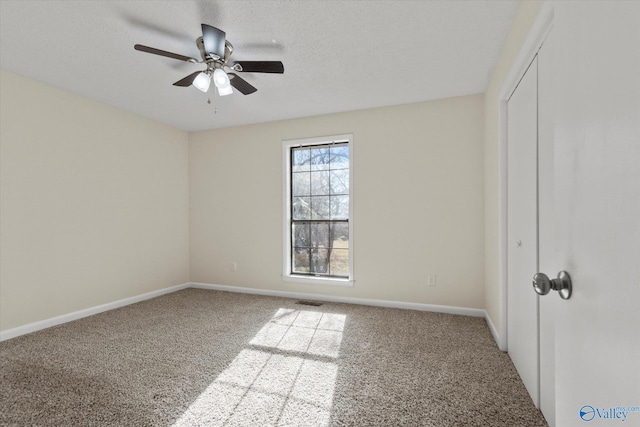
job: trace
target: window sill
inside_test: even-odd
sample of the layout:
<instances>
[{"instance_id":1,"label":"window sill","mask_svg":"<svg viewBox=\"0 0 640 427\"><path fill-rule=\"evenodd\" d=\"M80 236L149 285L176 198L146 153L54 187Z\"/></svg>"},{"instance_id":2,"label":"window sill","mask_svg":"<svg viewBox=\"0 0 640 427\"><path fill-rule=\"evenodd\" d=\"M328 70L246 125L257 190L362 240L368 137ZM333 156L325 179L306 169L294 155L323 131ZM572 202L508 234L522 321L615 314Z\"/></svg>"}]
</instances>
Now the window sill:
<instances>
[{"instance_id":1,"label":"window sill","mask_svg":"<svg viewBox=\"0 0 640 427\"><path fill-rule=\"evenodd\" d=\"M348 287L352 287L355 281L351 279L325 278L327 277L317 277L298 275L283 275L283 280L286 281L304 283L326 285L339 286Z\"/></svg>"}]
</instances>

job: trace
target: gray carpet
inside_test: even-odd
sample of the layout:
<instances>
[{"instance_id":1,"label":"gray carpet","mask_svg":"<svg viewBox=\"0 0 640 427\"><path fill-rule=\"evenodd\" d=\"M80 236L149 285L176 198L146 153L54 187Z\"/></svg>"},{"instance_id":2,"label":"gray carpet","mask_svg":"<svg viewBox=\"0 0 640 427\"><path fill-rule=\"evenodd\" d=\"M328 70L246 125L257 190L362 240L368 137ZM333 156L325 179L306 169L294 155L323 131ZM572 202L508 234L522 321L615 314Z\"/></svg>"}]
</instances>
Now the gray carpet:
<instances>
[{"instance_id":1,"label":"gray carpet","mask_svg":"<svg viewBox=\"0 0 640 427\"><path fill-rule=\"evenodd\" d=\"M497 349L484 319L443 314L332 303L315 306L299 305L295 300L204 290L188 289L0 343L0 425L235 426L303 425L307 426L546 426L544 419L532 403L508 356Z\"/></svg>"}]
</instances>

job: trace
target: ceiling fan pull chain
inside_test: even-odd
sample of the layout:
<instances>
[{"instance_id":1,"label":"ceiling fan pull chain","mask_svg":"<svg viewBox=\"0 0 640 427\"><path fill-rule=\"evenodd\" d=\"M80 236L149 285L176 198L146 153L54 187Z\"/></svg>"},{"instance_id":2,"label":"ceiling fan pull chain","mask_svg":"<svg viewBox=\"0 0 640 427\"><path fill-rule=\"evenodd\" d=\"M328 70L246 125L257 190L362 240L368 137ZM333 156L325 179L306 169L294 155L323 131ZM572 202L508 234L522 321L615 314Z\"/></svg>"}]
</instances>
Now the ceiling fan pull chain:
<instances>
[{"instance_id":1,"label":"ceiling fan pull chain","mask_svg":"<svg viewBox=\"0 0 640 427\"><path fill-rule=\"evenodd\" d=\"M215 88L213 91L214 103L213 101L214 110L214 114L218 115L217 114L217 107L215 103L215 99L216 93ZM212 104L211 98L211 94L210 92L207 103L210 104Z\"/></svg>"}]
</instances>

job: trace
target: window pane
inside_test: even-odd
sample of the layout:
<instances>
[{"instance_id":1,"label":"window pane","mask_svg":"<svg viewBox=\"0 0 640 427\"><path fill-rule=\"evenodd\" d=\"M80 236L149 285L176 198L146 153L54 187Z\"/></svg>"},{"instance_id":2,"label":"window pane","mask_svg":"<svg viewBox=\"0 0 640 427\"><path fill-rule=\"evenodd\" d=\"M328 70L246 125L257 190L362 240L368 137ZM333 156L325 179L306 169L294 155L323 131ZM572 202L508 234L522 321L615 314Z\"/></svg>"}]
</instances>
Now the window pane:
<instances>
[{"instance_id":1,"label":"window pane","mask_svg":"<svg viewBox=\"0 0 640 427\"><path fill-rule=\"evenodd\" d=\"M310 171L310 151L307 147L303 149L293 149L292 168L293 172L304 171Z\"/></svg>"},{"instance_id":2,"label":"window pane","mask_svg":"<svg viewBox=\"0 0 640 427\"><path fill-rule=\"evenodd\" d=\"M335 248L331 251L330 260L330 274L334 275L347 277L349 273L349 255L348 249L335 249Z\"/></svg>"},{"instance_id":3,"label":"window pane","mask_svg":"<svg viewBox=\"0 0 640 427\"><path fill-rule=\"evenodd\" d=\"M307 220L311 219L311 206L310 197L294 197L292 205L293 209L292 215L294 220Z\"/></svg>"},{"instance_id":4,"label":"window pane","mask_svg":"<svg viewBox=\"0 0 640 427\"><path fill-rule=\"evenodd\" d=\"M314 148L310 149L311 165L311 170L325 170L329 169L330 160L329 149L327 146L322 148Z\"/></svg>"},{"instance_id":5,"label":"window pane","mask_svg":"<svg viewBox=\"0 0 640 427\"><path fill-rule=\"evenodd\" d=\"M310 272L310 250L306 248L294 248L293 258L292 263L292 272L297 273L306 273Z\"/></svg>"},{"instance_id":6,"label":"window pane","mask_svg":"<svg viewBox=\"0 0 640 427\"><path fill-rule=\"evenodd\" d=\"M311 249L311 263L310 272L318 274L329 274L329 264L328 251L325 249Z\"/></svg>"},{"instance_id":7,"label":"window pane","mask_svg":"<svg viewBox=\"0 0 640 427\"><path fill-rule=\"evenodd\" d=\"M349 219L349 196L331 196L331 219Z\"/></svg>"},{"instance_id":8,"label":"window pane","mask_svg":"<svg viewBox=\"0 0 640 427\"><path fill-rule=\"evenodd\" d=\"M310 247L311 243L310 223L296 223L293 225L294 243L294 247Z\"/></svg>"},{"instance_id":9,"label":"window pane","mask_svg":"<svg viewBox=\"0 0 640 427\"><path fill-rule=\"evenodd\" d=\"M349 224L346 222L335 222L331 224L332 229L333 247L336 248L348 248L349 244Z\"/></svg>"},{"instance_id":10,"label":"window pane","mask_svg":"<svg viewBox=\"0 0 640 427\"><path fill-rule=\"evenodd\" d=\"M330 219L330 196L317 196L311 198L311 219L315 219L326 220Z\"/></svg>"},{"instance_id":11,"label":"window pane","mask_svg":"<svg viewBox=\"0 0 640 427\"><path fill-rule=\"evenodd\" d=\"M330 146L331 162L331 169L349 169L349 147L346 145L340 145L338 146Z\"/></svg>"},{"instance_id":12,"label":"window pane","mask_svg":"<svg viewBox=\"0 0 640 427\"><path fill-rule=\"evenodd\" d=\"M330 240L329 233L330 227L328 222L320 222L318 223L311 223L311 246L314 248L328 248Z\"/></svg>"},{"instance_id":13,"label":"window pane","mask_svg":"<svg viewBox=\"0 0 640 427\"><path fill-rule=\"evenodd\" d=\"M315 171L311 173L311 194L315 196L316 195L330 195L330 180L329 182L330 175L329 171Z\"/></svg>"},{"instance_id":14,"label":"window pane","mask_svg":"<svg viewBox=\"0 0 640 427\"><path fill-rule=\"evenodd\" d=\"M299 172L297 173L293 173L292 186L293 196L306 196L311 194L310 181L310 172Z\"/></svg>"},{"instance_id":15,"label":"window pane","mask_svg":"<svg viewBox=\"0 0 640 427\"><path fill-rule=\"evenodd\" d=\"M340 170L332 170L330 175L331 185L330 183L331 190L331 194L338 194L349 195L349 169L342 169Z\"/></svg>"}]
</instances>

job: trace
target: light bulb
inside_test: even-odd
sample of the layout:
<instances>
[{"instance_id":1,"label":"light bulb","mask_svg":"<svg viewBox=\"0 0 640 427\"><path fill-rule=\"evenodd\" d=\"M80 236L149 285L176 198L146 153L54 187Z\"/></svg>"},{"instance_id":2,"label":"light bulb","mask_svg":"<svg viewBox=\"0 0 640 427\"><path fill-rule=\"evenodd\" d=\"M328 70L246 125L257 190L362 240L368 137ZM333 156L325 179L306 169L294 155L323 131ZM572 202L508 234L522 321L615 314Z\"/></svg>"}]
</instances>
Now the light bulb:
<instances>
[{"instance_id":1,"label":"light bulb","mask_svg":"<svg viewBox=\"0 0 640 427\"><path fill-rule=\"evenodd\" d=\"M224 86L228 86L230 83L229 77L227 75L222 69L216 69L213 74L214 81L215 85L219 88Z\"/></svg>"},{"instance_id":2,"label":"light bulb","mask_svg":"<svg viewBox=\"0 0 640 427\"><path fill-rule=\"evenodd\" d=\"M214 83L217 89L220 96L224 96L232 94L233 92L228 75L221 69L219 68L214 71L213 75Z\"/></svg>"},{"instance_id":3,"label":"light bulb","mask_svg":"<svg viewBox=\"0 0 640 427\"><path fill-rule=\"evenodd\" d=\"M193 84L197 89L203 92L207 92L209 88L211 80L211 79L210 75L204 72L202 72L194 79Z\"/></svg>"}]
</instances>

